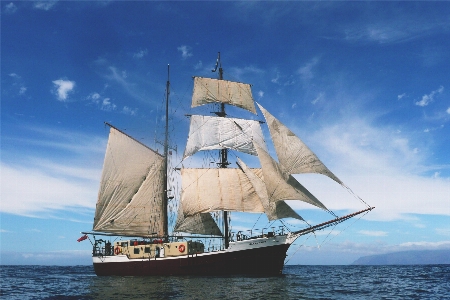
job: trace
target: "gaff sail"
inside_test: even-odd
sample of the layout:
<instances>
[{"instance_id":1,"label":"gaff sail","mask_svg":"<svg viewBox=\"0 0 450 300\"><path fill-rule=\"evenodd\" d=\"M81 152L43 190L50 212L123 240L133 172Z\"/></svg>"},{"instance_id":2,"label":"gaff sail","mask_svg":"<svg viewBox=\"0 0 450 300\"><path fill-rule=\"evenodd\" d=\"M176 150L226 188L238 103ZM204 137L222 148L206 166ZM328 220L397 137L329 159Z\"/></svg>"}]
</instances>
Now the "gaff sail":
<instances>
[{"instance_id":1,"label":"gaff sail","mask_svg":"<svg viewBox=\"0 0 450 300\"><path fill-rule=\"evenodd\" d=\"M134 235L138 236L163 235L163 226L161 221L165 217L162 213L163 197L162 189L163 185L163 157L151 149L117 129L111 126L104 163L94 221L93 230L101 232L114 233L120 235Z\"/></svg>"}]
</instances>

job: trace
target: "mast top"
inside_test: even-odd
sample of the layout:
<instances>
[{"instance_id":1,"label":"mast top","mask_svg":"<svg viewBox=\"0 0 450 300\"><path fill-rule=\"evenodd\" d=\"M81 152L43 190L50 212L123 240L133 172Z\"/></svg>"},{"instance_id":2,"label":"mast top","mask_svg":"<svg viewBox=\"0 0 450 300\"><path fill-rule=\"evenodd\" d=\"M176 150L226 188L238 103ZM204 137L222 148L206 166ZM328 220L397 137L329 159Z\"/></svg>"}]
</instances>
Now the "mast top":
<instances>
[{"instance_id":1,"label":"mast top","mask_svg":"<svg viewBox=\"0 0 450 300\"><path fill-rule=\"evenodd\" d=\"M217 58L215 67L212 71L212 72L216 72L218 67L219 67L219 80L223 80L223 69L221 64L220 53L219 51L218 54L218 58Z\"/></svg>"}]
</instances>

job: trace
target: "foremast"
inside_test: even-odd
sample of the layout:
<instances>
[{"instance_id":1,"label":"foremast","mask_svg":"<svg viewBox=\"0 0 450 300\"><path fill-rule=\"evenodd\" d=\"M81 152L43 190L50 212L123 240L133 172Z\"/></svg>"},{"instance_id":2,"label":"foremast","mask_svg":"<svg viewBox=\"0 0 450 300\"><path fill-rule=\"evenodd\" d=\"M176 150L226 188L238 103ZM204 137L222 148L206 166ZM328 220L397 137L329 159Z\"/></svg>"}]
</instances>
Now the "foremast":
<instances>
[{"instance_id":1,"label":"foremast","mask_svg":"<svg viewBox=\"0 0 450 300\"><path fill-rule=\"evenodd\" d=\"M168 242L168 234L169 236L168 229L168 148L169 146L168 141L169 135L168 131L169 107L170 82L170 64L167 67L167 74L168 76L166 84L166 95L165 118L165 127L164 146L163 144L164 150L164 155L163 178L163 188L162 193L163 193L162 197L163 201L162 200L163 230L163 238L165 242Z\"/></svg>"}]
</instances>

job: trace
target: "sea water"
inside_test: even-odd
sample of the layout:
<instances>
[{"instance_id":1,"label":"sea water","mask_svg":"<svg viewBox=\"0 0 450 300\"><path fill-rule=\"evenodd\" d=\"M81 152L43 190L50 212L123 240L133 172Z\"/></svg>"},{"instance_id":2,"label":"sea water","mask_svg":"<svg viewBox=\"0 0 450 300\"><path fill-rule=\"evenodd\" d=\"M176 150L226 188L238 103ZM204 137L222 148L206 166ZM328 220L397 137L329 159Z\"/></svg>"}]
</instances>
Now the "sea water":
<instances>
[{"instance_id":1,"label":"sea water","mask_svg":"<svg viewBox=\"0 0 450 300\"><path fill-rule=\"evenodd\" d=\"M244 276L215 276L211 277L195 276L151 277L96 277L92 266L1 266L1 284L0 299L7 299L450 299L450 265L416 265L414 266L285 266L282 276L270 277Z\"/></svg>"}]
</instances>

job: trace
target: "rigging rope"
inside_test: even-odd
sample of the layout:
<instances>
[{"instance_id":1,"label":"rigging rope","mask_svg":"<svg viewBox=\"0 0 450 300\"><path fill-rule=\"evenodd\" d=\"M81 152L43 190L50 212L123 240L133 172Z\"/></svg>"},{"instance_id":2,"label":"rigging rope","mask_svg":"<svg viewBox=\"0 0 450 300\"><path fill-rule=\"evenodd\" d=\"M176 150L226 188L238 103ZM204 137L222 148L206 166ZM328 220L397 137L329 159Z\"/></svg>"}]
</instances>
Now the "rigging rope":
<instances>
[{"instance_id":1,"label":"rigging rope","mask_svg":"<svg viewBox=\"0 0 450 300\"><path fill-rule=\"evenodd\" d=\"M327 242L325 237L325 239L322 243L321 245L325 244L326 243L327 243L346 230L351 226L358 221L370 211L368 211L366 212L365 213L361 215L350 224L337 234L331 238L330 238ZM335 225L335 226L336 227L338 224Z\"/></svg>"},{"instance_id":2,"label":"rigging rope","mask_svg":"<svg viewBox=\"0 0 450 300\"><path fill-rule=\"evenodd\" d=\"M368 211L363 214L362 214L350 224L340 232L329 239L328 238L339 223L335 224L333 228L328 234L325 238L321 243L320 246L317 242L317 237L315 231L311 232L308 237L305 241L289 258L284 264L285 266L289 261L300 249L313 234L314 236L318 245L318 248L322 247L324 244L329 242L337 236L339 235L346 230L351 226L358 221L370 211Z\"/></svg>"},{"instance_id":3,"label":"rigging rope","mask_svg":"<svg viewBox=\"0 0 450 300\"><path fill-rule=\"evenodd\" d=\"M294 257L297 252L303 247L304 243L306 243L306 241L313 235L309 235L303 244L301 244L295 252L291 255L289 257L287 260L287 261L284 262L284 266L285 265L293 258L291 257Z\"/></svg>"}]
</instances>

